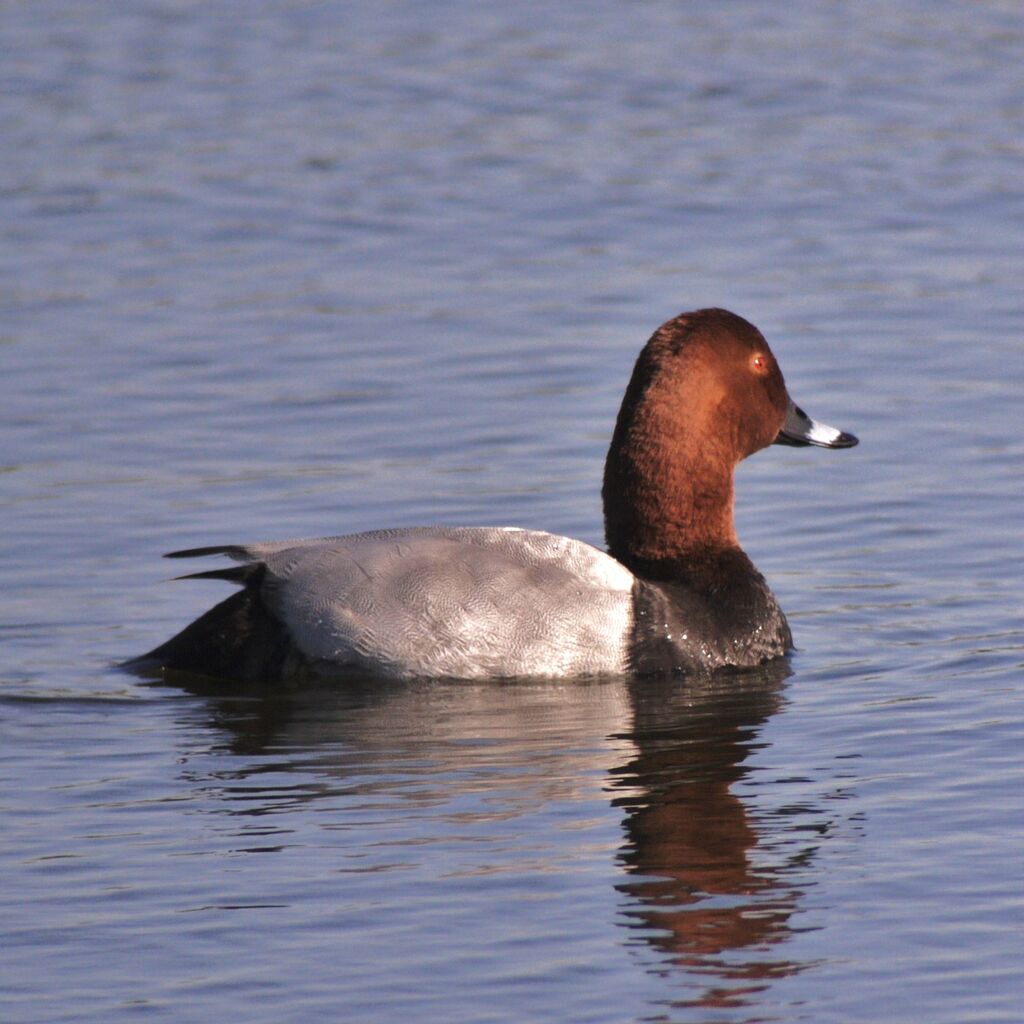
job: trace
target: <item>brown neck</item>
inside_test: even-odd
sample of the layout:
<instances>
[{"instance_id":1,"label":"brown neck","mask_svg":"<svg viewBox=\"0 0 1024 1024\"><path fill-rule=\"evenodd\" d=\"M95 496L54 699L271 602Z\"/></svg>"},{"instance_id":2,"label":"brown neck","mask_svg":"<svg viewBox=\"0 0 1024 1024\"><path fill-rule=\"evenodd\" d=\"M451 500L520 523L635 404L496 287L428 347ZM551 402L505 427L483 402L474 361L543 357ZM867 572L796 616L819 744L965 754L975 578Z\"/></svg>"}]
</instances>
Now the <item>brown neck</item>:
<instances>
[{"instance_id":1,"label":"brown neck","mask_svg":"<svg viewBox=\"0 0 1024 1024\"><path fill-rule=\"evenodd\" d=\"M603 490L606 541L611 554L638 574L666 579L695 572L694 566L713 564L724 553L739 553L733 514L733 472L740 459L756 448L745 435L744 401L738 403L720 351L722 345L698 344L711 311L679 317L658 329L638 357L619 412L606 463Z\"/></svg>"},{"instance_id":2,"label":"brown neck","mask_svg":"<svg viewBox=\"0 0 1024 1024\"><path fill-rule=\"evenodd\" d=\"M734 551L739 548L734 523L734 492L731 460L716 460L714 452L696 453L670 449L665 435L643 438L643 431L635 432L630 445L624 447L613 444L606 463L603 492L606 541L610 553L625 565L645 575L673 575L673 564L692 566L716 552Z\"/></svg>"}]
</instances>

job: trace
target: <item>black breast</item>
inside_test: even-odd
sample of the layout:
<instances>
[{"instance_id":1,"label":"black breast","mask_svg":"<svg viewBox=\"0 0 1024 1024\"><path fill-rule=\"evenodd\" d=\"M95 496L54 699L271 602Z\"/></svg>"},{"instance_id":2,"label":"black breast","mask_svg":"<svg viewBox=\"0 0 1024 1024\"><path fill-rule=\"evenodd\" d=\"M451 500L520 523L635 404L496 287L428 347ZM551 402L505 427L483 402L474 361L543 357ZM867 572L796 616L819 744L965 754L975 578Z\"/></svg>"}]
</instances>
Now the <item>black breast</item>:
<instances>
[{"instance_id":1,"label":"black breast","mask_svg":"<svg viewBox=\"0 0 1024 1024\"><path fill-rule=\"evenodd\" d=\"M741 551L738 559L731 557L720 562L713 572L703 563L695 572L677 568L670 579L639 578L633 588L634 622L630 648L631 669L641 675L712 670L726 666L751 667L785 654L792 646L792 636L786 620L766 582Z\"/></svg>"}]
</instances>

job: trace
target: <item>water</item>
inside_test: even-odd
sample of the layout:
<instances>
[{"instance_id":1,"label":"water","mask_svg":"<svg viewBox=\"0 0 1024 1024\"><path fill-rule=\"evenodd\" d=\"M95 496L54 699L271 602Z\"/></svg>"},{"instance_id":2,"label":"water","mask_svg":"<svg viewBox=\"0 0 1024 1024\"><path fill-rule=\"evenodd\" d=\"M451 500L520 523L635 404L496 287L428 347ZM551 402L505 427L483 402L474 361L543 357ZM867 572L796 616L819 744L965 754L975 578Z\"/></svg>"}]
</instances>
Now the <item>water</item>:
<instances>
[{"instance_id":1,"label":"water","mask_svg":"<svg viewBox=\"0 0 1024 1024\"><path fill-rule=\"evenodd\" d=\"M1024 26L1016 3L578 5L57 2L38 0L0 13L0 363L2 371L0 510L1 1018L5 1021L343 1021L1018 1022L1022 1011L1022 680L1021 461ZM160 641L228 590L218 583L170 584L158 554L176 547L434 522L523 524L600 542L600 464L633 357L652 329L678 311L712 303L735 309L765 329L801 405L863 439L854 452L768 450L740 471L739 532L788 612L800 650L786 666L709 685L628 681L492 687L438 683L199 693L124 676L113 664Z\"/></svg>"}]
</instances>

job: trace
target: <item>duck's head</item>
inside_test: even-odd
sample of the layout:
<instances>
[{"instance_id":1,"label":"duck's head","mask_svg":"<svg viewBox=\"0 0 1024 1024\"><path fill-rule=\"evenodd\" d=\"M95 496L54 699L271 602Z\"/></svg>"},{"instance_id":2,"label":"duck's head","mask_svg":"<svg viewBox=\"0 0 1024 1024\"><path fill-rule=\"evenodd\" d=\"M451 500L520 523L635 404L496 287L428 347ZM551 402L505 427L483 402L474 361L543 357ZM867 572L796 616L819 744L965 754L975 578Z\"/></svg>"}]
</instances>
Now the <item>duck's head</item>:
<instances>
[{"instance_id":1,"label":"duck's head","mask_svg":"<svg viewBox=\"0 0 1024 1024\"><path fill-rule=\"evenodd\" d=\"M843 448L858 444L855 436L813 421L790 399L781 370L764 336L751 323L724 309L706 309L680 315L660 326L640 353L623 400L606 463L603 493L607 536L610 552L625 560L675 557L686 548L735 546L732 479L736 465L747 456L773 443Z\"/></svg>"}]
</instances>

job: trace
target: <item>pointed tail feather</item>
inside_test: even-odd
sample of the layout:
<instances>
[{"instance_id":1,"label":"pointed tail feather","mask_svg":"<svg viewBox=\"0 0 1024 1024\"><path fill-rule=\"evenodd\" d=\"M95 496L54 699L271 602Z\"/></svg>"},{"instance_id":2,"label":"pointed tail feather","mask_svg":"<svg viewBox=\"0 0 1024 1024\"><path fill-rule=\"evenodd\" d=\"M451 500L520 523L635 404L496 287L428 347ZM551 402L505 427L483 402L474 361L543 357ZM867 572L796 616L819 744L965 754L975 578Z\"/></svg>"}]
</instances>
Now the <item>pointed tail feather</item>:
<instances>
[{"instance_id":1,"label":"pointed tail feather","mask_svg":"<svg viewBox=\"0 0 1024 1024\"><path fill-rule=\"evenodd\" d=\"M220 545L177 550L165 553L164 558L181 558L204 557L220 554L238 560L245 560L247 556L244 548L237 545Z\"/></svg>"},{"instance_id":2,"label":"pointed tail feather","mask_svg":"<svg viewBox=\"0 0 1024 1024\"><path fill-rule=\"evenodd\" d=\"M193 673L240 682L250 682L279 679L303 664L303 659L292 643L285 627L263 603L260 586L265 570L264 566L256 564L227 570L196 574L201 578L221 578L244 584L244 588L213 607L172 638L146 654L123 663L124 668L139 671L163 669Z\"/></svg>"}]
</instances>

